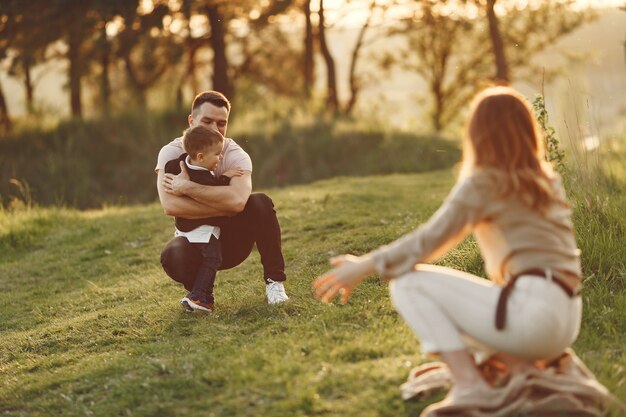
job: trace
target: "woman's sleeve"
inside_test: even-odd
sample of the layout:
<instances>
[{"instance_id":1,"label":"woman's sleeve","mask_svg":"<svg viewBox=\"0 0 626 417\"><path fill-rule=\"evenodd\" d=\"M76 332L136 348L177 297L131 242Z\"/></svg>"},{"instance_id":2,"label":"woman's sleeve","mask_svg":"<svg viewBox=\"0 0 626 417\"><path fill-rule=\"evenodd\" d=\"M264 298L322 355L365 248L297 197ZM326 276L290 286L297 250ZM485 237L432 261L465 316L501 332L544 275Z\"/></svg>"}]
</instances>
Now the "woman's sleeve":
<instances>
[{"instance_id":1,"label":"woman's sleeve","mask_svg":"<svg viewBox=\"0 0 626 417\"><path fill-rule=\"evenodd\" d=\"M486 202L479 194L479 190L471 178L458 183L453 189L443 204L427 222L412 232L393 242L374 251L369 255L373 257L377 272L383 276L390 278L401 275L413 269L415 264L432 260L441 256L458 244L461 240L469 234L475 225L483 219L483 208Z\"/></svg>"}]
</instances>

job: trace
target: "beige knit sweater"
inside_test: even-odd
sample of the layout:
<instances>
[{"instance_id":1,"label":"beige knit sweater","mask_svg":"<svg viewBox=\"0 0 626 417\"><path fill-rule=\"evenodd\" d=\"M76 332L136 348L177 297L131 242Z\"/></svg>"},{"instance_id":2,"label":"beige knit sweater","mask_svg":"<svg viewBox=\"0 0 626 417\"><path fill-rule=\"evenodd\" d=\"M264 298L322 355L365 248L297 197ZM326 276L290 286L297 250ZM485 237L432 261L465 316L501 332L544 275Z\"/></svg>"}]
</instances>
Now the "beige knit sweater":
<instances>
[{"instance_id":1,"label":"beige knit sweater","mask_svg":"<svg viewBox=\"0 0 626 417\"><path fill-rule=\"evenodd\" d=\"M565 194L559 177L555 175L552 184L556 199L544 214L532 209L517 196L498 197L498 191L506 182L501 173L492 169L481 169L458 182L437 212L422 226L394 242L373 252L376 269L382 276L395 277L412 270L417 263L430 261L444 254L472 231L478 242L488 275L493 280L501 283L511 276L532 268L548 268L558 271L564 271L576 276L581 274L579 255L575 240L570 209L565 202Z\"/></svg>"}]
</instances>

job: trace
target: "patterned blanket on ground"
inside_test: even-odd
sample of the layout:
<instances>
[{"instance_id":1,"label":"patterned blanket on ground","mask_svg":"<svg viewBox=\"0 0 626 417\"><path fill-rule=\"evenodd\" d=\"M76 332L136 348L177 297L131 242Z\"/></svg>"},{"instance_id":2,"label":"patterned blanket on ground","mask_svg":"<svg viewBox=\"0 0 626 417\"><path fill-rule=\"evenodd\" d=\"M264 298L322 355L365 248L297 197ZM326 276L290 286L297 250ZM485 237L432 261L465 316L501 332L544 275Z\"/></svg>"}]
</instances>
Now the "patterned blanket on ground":
<instances>
[{"instance_id":1,"label":"patterned blanket on ground","mask_svg":"<svg viewBox=\"0 0 626 417\"><path fill-rule=\"evenodd\" d=\"M519 373L511 374L504 363L493 357L482 363L479 367L485 378L492 386L496 387L497 395L484 403L477 401L477 405L456 405L449 403L439 406L429 406L419 417L506 417L520 415L531 415L535 417L576 416L626 416L626 407L610 394L570 348L558 358L549 362L537 362L536 367ZM402 398L407 400L429 396L435 392L448 389L451 384L450 374L446 365L440 362L432 362L420 366L412 370L406 383L401 386Z\"/></svg>"}]
</instances>

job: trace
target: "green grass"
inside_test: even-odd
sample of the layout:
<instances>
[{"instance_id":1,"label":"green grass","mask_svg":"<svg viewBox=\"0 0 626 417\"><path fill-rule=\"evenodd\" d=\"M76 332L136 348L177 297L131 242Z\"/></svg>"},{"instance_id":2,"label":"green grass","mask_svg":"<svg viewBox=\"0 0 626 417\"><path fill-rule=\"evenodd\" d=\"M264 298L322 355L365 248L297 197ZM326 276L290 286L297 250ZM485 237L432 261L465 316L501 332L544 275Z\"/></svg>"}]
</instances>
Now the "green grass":
<instances>
[{"instance_id":1,"label":"green grass","mask_svg":"<svg viewBox=\"0 0 626 417\"><path fill-rule=\"evenodd\" d=\"M419 343L392 308L385 283L372 276L358 289L348 305L323 305L312 297L311 280L327 269L328 255L346 252L363 253L397 237L422 223L438 206L455 180L449 171L357 178L340 177L311 184L267 191L276 204L283 231L283 244L289 278L286 287L292 301L280 306L266 306L258 254L235 269L219 273L216 286L217 311L210 315L183 314L177 302L185 292L165 275L157 260L162 247L172 234L172 224L157 204L82 212L65 209L39 208L0 214L0 416L312 416L417 416L426 403L403 403L397 390L411 368L425 360L419 353ZM576 221L586 274L585 316L581 335L574 348L601 381L622 400L626 397L625 261L623 251L626 222L621 210L626 202L624 193L606 201L606 210L593 222L577 213ZM482 275L482 266L475 242L467 240L440 262Z\"/></svg>"}]
</instances>

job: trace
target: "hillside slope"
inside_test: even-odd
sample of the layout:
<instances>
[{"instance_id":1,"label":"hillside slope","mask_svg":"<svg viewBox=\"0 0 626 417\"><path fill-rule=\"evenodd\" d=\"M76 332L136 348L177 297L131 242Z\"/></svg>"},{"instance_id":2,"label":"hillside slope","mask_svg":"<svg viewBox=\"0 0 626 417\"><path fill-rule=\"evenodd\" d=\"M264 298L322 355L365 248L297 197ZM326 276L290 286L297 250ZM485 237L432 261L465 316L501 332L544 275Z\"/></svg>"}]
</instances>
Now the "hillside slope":
<instances>
[{"instance_id":1,"label":"hillside slope","mask_svg":"<svg viewBox=\"0 0 626 417\"><path fill-rule=\"evenodd\" d=\"M403 234L425 220L438 206L454 181L450 171L432 173L358 178L337 178L308 185L268 191L275 201L283 231L283 243L289 278L286 287L292 301L281 306L266 306L258 254L233 270L218 273L216 288L217 311L210 315L184 314L177 303L184 291L165 276L158 262L159 252L172 233L172 224L157 204L82 212L57 209L41 209L0 215L0 414L4 416L310 416L417 416L426 403L402 403L397 387L406 378L408 370L425 359L419 355L418 342L392 309L385 284L374 277L367 279L347 305L324 305L312 298L311 281L327 268L328 255L345 252L363 253ZM625 398L625 332L623 320L626 302L622 286L589 285L586 292L585 323L575 349L601 381L620 397ZM468 240L440 262L480 274L482 266L475 242ZM599 234L588 221L578 234L581 240ZM586 276L598 280L602 265ZM610 265L621 275L623 263ZM612 238L606 234L599 238L608 243Z\"/></svg>"}]
</instances>

